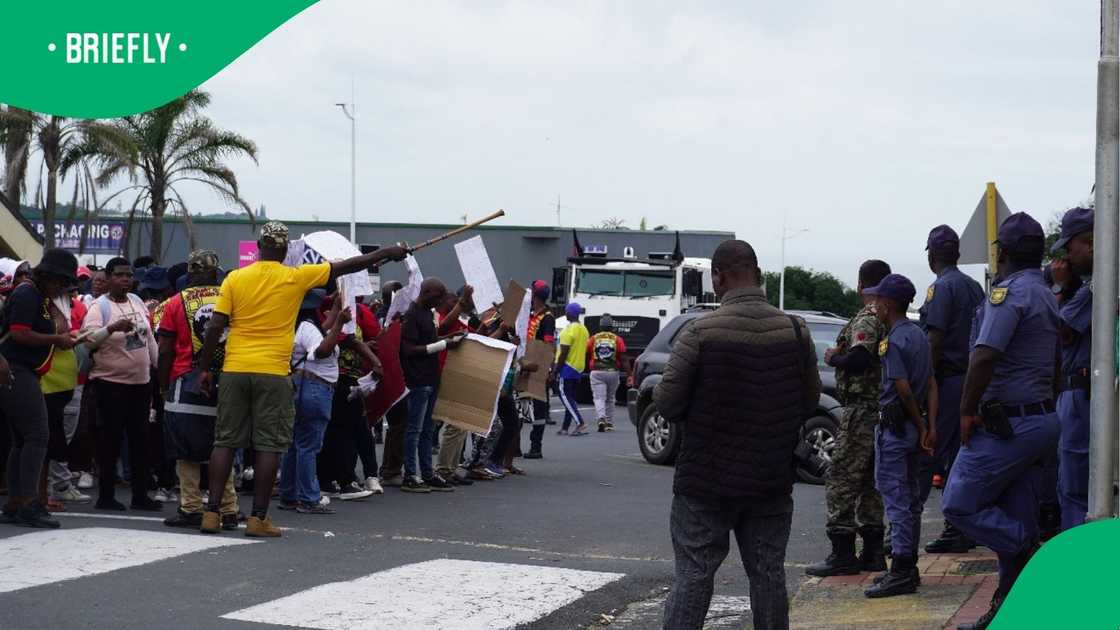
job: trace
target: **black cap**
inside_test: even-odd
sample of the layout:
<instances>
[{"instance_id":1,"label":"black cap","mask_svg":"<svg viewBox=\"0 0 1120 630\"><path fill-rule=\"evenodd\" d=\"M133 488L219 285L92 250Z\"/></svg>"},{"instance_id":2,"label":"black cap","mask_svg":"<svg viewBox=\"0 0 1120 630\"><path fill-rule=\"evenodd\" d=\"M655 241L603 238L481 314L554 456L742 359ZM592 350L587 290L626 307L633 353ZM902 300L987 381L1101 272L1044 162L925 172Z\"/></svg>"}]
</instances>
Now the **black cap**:
<instances>
[{"instance_id":1,"label":"black cap","mask_svg":"<svg viewBox=\"0 0 1120 630\"><path fill-rule=\"evenodd\" d=\"M900 303L904 307L909 305L914 299L916 292L915 288L911 281L902 274L888 274L877 286L866 289L864 289L863 294L873 296L881 296L893 299Z\"/></svg>"},{"instance_id":2,"label":"black cap","mask_svg":"<svg viewBox=\"0 0 1120 630\"><path fill-rule=\"evenodd\" d=\"M1051 251L1056 252L1066 247L1071 239L1084 232L1092 232L1094 225L1094 210L1090 208L1085 208L1077 207L1066 212L1061 221L1061 230L1059 238L1052 247Z\"/></svg>"},{"instance_id":3,"label":"black cap","mask_svg":"<svg viewBox=\"0 0 1120 630\"><path fill-rule=\"evenodd\" d=\"M949 251L959 251L959 236L949 225L939 225L931 230L928 236L926 250Z\"/></svg>"},{"instance_id":4,"label":"black cap","mask_svg":"<svg viewBox=\"0 0 1120 630\"><path fill-rule=\"evenodd\" d=\"M1023 211L1011 215L1003 222L998 231L997 242L1004 248L1008 250L1018 250L1020 243L1023 239L1036 239L1041 243L1045 239L1042 226L1032 217Z\"/></svg>"},{"instance_id":5,"label":"black cap","mask_svg":"<svg viewBox=\"0 0 1120 630\"><path fill-rule=\"evenodd\" d=\"M59 248L45 249L41 260L35 269L38 271L48 273L62 278L71 282L77 282L76 276L78 265L77 258L70 252Z\"/></svg>"}]
</instances>

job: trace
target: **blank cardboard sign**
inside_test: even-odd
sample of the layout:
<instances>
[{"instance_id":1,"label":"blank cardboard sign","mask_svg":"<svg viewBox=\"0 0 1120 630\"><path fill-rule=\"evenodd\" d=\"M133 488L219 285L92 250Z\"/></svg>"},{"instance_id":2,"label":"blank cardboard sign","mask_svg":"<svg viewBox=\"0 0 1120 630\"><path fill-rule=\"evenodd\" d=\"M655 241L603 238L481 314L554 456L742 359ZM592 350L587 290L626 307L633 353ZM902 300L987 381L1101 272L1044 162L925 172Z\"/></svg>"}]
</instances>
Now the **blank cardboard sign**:
<instances>
[{"instance_id":1,"label":"blank cardboard sign","mask_svg":"<svg viewBox=\"0 0 1120 630\"><path fill-rule=\"evenodd\" d=\"M505 375L509 368L516 347L511 344L472 334L458 348L450 350L442 374L438 395L433 412L433 418L477 434L487 435L496 412L497 402Z\"/></svg>"}]
</instances>

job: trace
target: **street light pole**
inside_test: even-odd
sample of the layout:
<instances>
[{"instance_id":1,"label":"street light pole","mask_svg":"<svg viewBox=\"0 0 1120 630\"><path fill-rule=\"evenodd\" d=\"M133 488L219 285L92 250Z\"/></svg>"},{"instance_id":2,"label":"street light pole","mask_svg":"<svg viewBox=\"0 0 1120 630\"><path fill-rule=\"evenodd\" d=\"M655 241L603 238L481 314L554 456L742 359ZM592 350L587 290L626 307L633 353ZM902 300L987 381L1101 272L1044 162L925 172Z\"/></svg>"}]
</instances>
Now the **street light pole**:
<instances>
[{"instance_id":1,"label":"street light pole","mask_svg":"<svg viewBox=\"0 0 1120 630\"><path fill-rule=\"evenodd\" d=\"M782 233L781 238L781 265L780 276L779 299L779 309L784 311L784 295L786 264L785 260L786 242L800 234L811 231L807 228L799 229L790 234L783 219Z\"/></svg>"},{"instance_id":2,"label":"street light pole","mask_svg":"<svg viewBox=\"0 0 1120 630\"><path fill-rule=\"evenodd\" d=\"M1118 403L1116 389L1116 305L1119 291L1117 238L1120 231L1120 120L1120 17L1120 0L1101 0L1101 44L1098 68L1097 100L1094 244L1091 375L1090 388L1090 435L1088 505L1087 519L1092 520L1112 518L1116 512L1114 485L1117 473Z\"/></svg>"},{"instance_id":3,"label":"street light pole","mask_svg":"<svg viewBox=\"0 0 1120 630\"><path fill-rule=\"evenodd\" d=\"M350 241L356 244L356 143L356 112L352 96L352 100L350 104L342 103L335 103L338 106L351 122L351 201L350 224Z\"/></svg>"}]
</instances>

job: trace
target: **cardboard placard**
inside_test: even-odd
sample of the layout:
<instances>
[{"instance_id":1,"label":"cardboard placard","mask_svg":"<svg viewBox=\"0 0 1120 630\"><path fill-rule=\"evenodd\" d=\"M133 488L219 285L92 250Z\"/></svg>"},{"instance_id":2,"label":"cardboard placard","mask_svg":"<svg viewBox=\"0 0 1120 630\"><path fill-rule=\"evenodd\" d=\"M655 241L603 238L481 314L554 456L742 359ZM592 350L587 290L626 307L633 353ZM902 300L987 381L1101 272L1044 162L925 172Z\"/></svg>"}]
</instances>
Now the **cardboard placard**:
<instances>
[{"instance_id":1,"label":"cardboard placard","mask_svg":"<svg viewBox=\"0 0 1120 630\"><path fill-rule=\"evenodd\" d=\"M487 435L497 410L497 403L505 376L511 364L516 346L470 333L460 347L449 351L443 370L438 395L433 411L433 418L480 435Z\"/></svg>"},{"instance_id":2,"label":"cardboard placard","mask_svg":"<svg viewBox=\"0 0 1120 630\"><path fill-rule=\"evenodd\" d=\"M527 290L520 286L516 281L511 279L504 292L502 306L500 313L503 322L507 322L512 327L515 325L518 319Z\"/></svg>"},{"instance_id":3,"label":"cardboard placard","mask_svg":"<svg viewBox=\"0 0 1120 630\"><path fill-rule=\"evenodd\" d=\"M540 340L532 340L527 344L525 355L522 359L523 363L534 363L539 367L536 372L521 372L516 383L516 389L527 397L544 402L548 402L547 385L549 372L554 356L554 349L552 345Z\"/></svg>"}]
</instances>

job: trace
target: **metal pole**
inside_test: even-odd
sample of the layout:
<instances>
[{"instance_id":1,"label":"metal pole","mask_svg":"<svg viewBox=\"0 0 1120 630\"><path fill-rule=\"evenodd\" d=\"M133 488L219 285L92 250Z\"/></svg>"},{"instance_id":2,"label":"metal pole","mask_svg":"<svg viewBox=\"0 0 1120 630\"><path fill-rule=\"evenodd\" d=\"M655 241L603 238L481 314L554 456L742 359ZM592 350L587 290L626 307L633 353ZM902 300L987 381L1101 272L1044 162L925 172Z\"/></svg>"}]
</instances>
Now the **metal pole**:
<instances>
[{"instance_id":1,"label":"metal pole","mask_svg":"<svg viewBox=\"0 0 1120 630\"><path fill-rule=\"evenodd\" d=\"M351 201L350 224L350 241L356 244L356 130L356 112L353 101L349 105L344 103L335 103L351 122Z\"/></svg>"},{"instance_id":2,"label":"metal pole","mask_svg":"<svg viewBox=\"0 0 1120 630\"><path fill-rule=\"evenodd\" d=\"M357 243L356 234L356 110L355 115L351 117L351 202L350 225L350 239L352 243ZM352 101L351 108L355 107Z\"/></svg>"},{"instance_id":3,"label":"metal pole","mask_svg":"<svg viewBox=\"0 0 1120 630\"><path fill-rule=\"evenodd\" d=\"M1116 511L1113 489L1117 473L1118 405L1116 386L1116 337L1117 309L1120 281L1117 239L1120 234L1118 185L1120 181L1120 61L1118 57L1118 40L1120 0L1101 0L1101 55L1098 64L1097 134L1096 157L1092 335L1088 520L1112 518Z\"/></svg>"},{"instance_id":4,"label":"metal pole","mask_svg":"<svg viewBox=\"0 0 1120 630\"><path fill-rule=\"evenodd\" d=\"M986 185L986 222L988 242L988 250L989 278L995 278L997 271L997 258L995 242L998 234L996 194L996 186L994 182L988 182Z\"/></svg>"},{"instance_id":5,"label":"metal pole","mask_svg":"<svg viewBox=\"0 0 1120 630\"><path fill-rule=\"evenodd\" d=\"M784 311L784 295L785 273L785 246L787 238L785 220L783 219L781 238L781 263L780 278L779 301L779 309Z\"/></svg>"}]
</instances>

